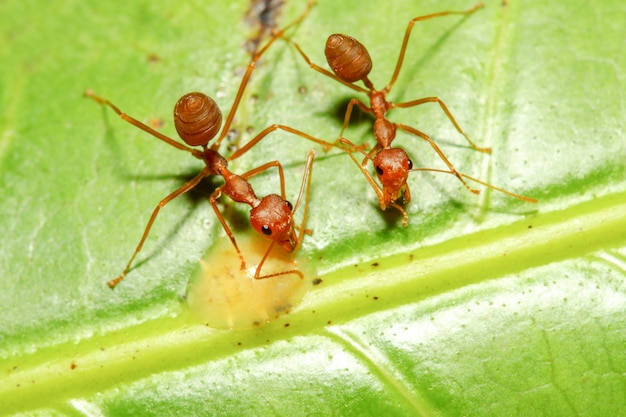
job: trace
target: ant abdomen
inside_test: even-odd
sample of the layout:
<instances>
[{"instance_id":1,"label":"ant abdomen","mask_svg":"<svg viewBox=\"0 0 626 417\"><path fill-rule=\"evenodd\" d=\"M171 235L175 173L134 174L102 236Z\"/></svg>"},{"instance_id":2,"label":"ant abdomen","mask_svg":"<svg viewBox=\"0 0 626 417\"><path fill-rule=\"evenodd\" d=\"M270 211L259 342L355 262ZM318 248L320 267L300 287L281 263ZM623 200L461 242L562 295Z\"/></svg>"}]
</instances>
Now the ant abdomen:
<instances>
[{"instance_id":1,"label":"ant abdomen","mask_svg":"<svg viewBox=\"0 0 626 417\"><path fill-rule=\"evenodd\" d=\"M338 77L347 82L355 82L363 79L367 77L372 68L372 61L366 48L357 40L349 36L341 34L334 34L329 36L326 43L325 54L328 64Z\"/></svg>"},{"instance_id":2,"label":"ant abdomen","mask_svg":"<svg viewBox=\"0 0 626 417\"><path fill-rule=\"evenodd\" d=\"M181 97L176 104L174 110L174 117L175 127L180 137L190 146L206 146L211 139L220 131L222 120L222 114L217 104L211 97L199 92L192 92Z\"/></svg>"}]
</instances>

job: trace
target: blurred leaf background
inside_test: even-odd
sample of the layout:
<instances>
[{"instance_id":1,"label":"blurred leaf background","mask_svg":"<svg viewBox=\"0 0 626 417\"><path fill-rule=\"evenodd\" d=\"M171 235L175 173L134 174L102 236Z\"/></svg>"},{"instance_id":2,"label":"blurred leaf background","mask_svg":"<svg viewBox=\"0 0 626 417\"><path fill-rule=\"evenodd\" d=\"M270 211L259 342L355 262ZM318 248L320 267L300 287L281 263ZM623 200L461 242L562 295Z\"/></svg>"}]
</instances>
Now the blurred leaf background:
<instances>
[{"instance_id":1,"label":"blurred leaf background","mask_svg":"<svg viewBox=\"0 0 626 417\"><path fill-rule=\"evenodd\" d=\"M300 256L316 268L321 281L288 316L249 330L214 330L189 318L185 301L187 285L199 268L198 260L224 235L201 189L176 200L163 209L134 269L115 292L105 286L107 280L118 274L135 247L155 204L200 169L198 162L121 121L115 114L82 96L89 87L143 122L162 122L161 131L175 137L171 116L173 104L184 92L200 90L213 96L224 111L229 109L249 56L243 46L256 32L243 21L248 2L42 2L9 0L0 3L0 231L0 361L0 413L8 415L526 415L617 415L626 408L626 215L624 112L626 5L616 0L597 2L486 1L486 7L468 18L452 16L416 24L392 101L439 95L474 141L494 149L490 157L471 151L436 105L390 112L391 119L418 127L435 138L460 171L541 200L536 207L487 190L475 198L449 175L412 173L409 227L402 228L396 212L382 213L367 183L345 154L317 152L308 225L315 232L305 240ZM285 124L331 141L338 136L351 91L310 70L289 46L279 42L263 58L234 121L241 143L272 122ZM319 2L305 21L291 33L315 63L324 64L323 47L328 34L343 31L366 44L375 63L371 78L380 89L393 71L405 26L411 17L444 10L463 10L473 5L457 1ZM310 143L278 132L232 166L241 171L277 158L286 166L288 195L295 196ZM416 166L441 167L441 163L429 146L405 135L395 140L410 153ZM355 142L371 142L371 118L357 115L345 135ZM287 3L277 20L283 25L303 10L304 1ZM254 181L260 194L276 191L276 179L269 174ZM229 219L245 218L245 212L227 205ZM245 223L234 232L247 235Z\"/></svg>"}]
</instances>

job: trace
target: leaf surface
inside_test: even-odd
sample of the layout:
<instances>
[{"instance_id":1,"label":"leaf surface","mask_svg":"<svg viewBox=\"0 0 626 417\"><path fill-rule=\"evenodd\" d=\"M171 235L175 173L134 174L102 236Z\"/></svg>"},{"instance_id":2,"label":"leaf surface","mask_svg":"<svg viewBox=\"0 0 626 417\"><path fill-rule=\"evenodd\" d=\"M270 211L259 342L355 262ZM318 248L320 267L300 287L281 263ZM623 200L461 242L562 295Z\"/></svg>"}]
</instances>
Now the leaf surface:
<instances>
[{"instance_id":1,"label":"leaf surface","mask_svg":"<svg viewBox=\"0 0 626 417\"><path fill-rule=\"evenodd\" d=\"M255 32L243 22L247 2L138 2L89 4L70 0L63 2L8 1L0 5L0 84L0 277L0 363L0 413L7 415L438 415L617 415L626 408L626 172L624 23L626 8L621 2L486 2L486 7L468 17L450 16L416 23L400 76L389 97L396 102L431 96L442 98L464 130L480 145L494 148L491 156L473 152L436 104L391 111L389 117L430 134L461 172L540 200L536 207L485 188L477 198L449 174L411 173L407 228L393 209L381 213L373 191L345 153L317 149L307 226L313 230L300 251L300 262L318 271L305 279L322 278L289 314L250 329L216 330L196 320L187 307L188 285L201 273L199 258L212 265L211 248L226 238L207 200L213 182L169 203L162 211L132 271L114 292L106 286L132 253L156 203L200 170L198 161L159 142L82 95L87 88L111 100L125 112L175 138L171 114L174 102L187 91L202 91L214 97L225 113L230 107L249 57L242 46ZM260 62L232 125L242 143L271 123L285 124L330 141L338 136L352 91L311 70L290 46L279 41ZM371 80L381 89L391 76L409 17L472 6L456 2L333 2L320 0L305 21L290 33L315 63L324 66L323 44L329 33L349 33L367 46L374 62ZM310 142L278 131L231 166L241 172L275 158L284 164L289 199L295 200ZM402 134L393 142L409 151L416 167L445 167L427 143ZM344 136L359 144L372 142L370 117L357 113ZM250 233L243 209L226 202L221 206L238 239ZM273 173L253 179L259 194L276 192L279 183ZM283 25L300 13L305 4L288 4L278 19Z\"/></svg>"}]
</instances>

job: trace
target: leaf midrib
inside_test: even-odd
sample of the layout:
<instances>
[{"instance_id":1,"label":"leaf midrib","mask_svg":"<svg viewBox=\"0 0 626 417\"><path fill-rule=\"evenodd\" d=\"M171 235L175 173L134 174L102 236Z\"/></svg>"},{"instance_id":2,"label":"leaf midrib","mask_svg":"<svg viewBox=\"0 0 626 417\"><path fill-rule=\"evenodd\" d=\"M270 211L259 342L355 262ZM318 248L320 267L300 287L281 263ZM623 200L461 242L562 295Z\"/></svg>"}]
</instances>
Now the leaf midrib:
<instances>
[{"instance_id":1,"label":"leaf midrib","mask_svg":"<svg viewBox=\"0 0 626 417\"><path fill-rule=\"evenodd\" d=\"M2 411L9 413L29 409L34 397L51 403L84 396L111 388L110 383L131 382L155 373L185 368L233 354L233 349L251 349L283 339L323 332L327 325L346 322L379 311L390 309L446 291L472 284L468 277L476 277L476 282L538 266L607 249L624 243L626 226L626 192L599 198L561 210L540 213L510 224L474 233L411 252L380 259L376 267L366 263L341 268L322 276L323 284L312 291L301 305L289 315L250 331L228 331L214 330L194 323L183 307L177 317L163 317L111 334L100 335L74 343L69 343L10 358L3 363L7 373L0 383L0 402Z\"/></svg>"}]
</instances>

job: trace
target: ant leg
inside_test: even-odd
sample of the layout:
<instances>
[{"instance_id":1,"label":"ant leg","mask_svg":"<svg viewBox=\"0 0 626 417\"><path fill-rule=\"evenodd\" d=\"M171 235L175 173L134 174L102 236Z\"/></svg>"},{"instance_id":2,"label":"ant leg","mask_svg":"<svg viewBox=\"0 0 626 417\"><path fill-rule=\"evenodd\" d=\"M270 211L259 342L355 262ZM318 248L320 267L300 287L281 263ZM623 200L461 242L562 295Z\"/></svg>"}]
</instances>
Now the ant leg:
<instances>
[{"instance_id":1,"label":"ant leg","mask_svg":"<svg viewBox=\"0 0 626 417\"><path fill-rule=\"evenodd\" d=\"M219 220L225 232L231 241L241 261L241 270L245 269L246 265L245 260L236 242L234 235L228 226L217 205L216 201L221 195L223 186L218 188L213 192L209 198L209 200L213 208L215 213Z\"/></svg>"},{"instance_id":2,"label":"ant leg","mask_svg":"<svg viewBox=\"0 0 626 417\"><path fill-rule=\"evenodd\" d=\"M344 131L348 127L350 120L352 111L355 104L365 113L373 113L373 110L369 107L368 107L361 101L355 98L352 98L349 103L346 110L344 118L344 122L339 137L343 137ZM336 143L339 139L335 141Z\"/></svg>"},{"instance_id":3,"label":"ant leg","mask_svg":"<svg viewBox=\"0 0 626 417\"><path fill-rule=\"evenodd\" d=\"M108 100L100 97L95 94L90 90L86 90L84 94L88 97L101 104L110 107L114 112L120 116L120 118L168 144L178 149L186 151L190 153L195 157L199 159L203 159L202 152L184 145L164 135L121 111L118 107Z\"/></svg>"},{"instance_id":4,"label":"ant leg","mask_svg":"<svg viewBox=\"0 0 626 417\"><path fill-rule=\"evenodd\" d=\"M462 174L456 170L456 169L441 150L438 146L429 136L422 132L412 127L401 124L397 124L397 127L408 132L420 137L429 143L439 156L442 160L450 169L450 173L456 176L469 191L475 194L479 194L481 192L478 190L470 187L464 179Z\"/></svg>"},{"instance_id":5,"label":"ant leg","mask_svg":"<svg viewBox=\"0 0 626 417\"><path fill-rule=\"evenodd\" d=\"M200 173L176 190L160 201L154 210L145 229L140 241L122 273L116 278L111 280L107 283L110 288L113 288L121 282L130 269L131 265L137 254L141 251L142 247L161 208L177 197L193 188L205 177L209 175L208 168L204 168Z\"/></svg>"},{"instance_id":6,"label":"ant leg","mask_svg":"<svg viewBox=\"0 0 626 417\"><path fill-rule=\"evenodd\" d=\"M373 161L374 156L382 149L382 146L378 142L367 154L363 160L361 164L364 168L366 166L368 161L371 160Z\"/></svg>"},{"instance_id":7,"label":"ant leg","mask_svg":"<svg viewBox=\"0 0 626 417\"><path fill-rule=\"evenodd\" d=\"M262 56L277 39L283 36L284 31L297 24L298 24L307 16L314 4L314 0L312 0L307 3L307 7L301 15L292 22L281 29L276 31L264 47L259 50L252 58L243 77L233 103L223 126L220 134L215 143L210 147L216 151L219 147L222 141L228 133L238 107L243 96L244 91L255 68L257 63Z\"/></svg>"},{"instance_id":8,"label":"ant leg","mask_svg":"<svg viewBox=\"0 0 626 417\"><path fill-rule=\"evenodd\" d=\"M296 202L293 209L292 213L295 213L301 203L303 192L305 195L305 200L303 210L303 217L302 222L299 227L300 232L296 246L293 251L297 251L301 245L304 235L304 234L311 231L305 228L308 213L310 190L312 179L312 169L315 156L315 151L310 149L307 159L301 185ZM305 178L306 180L306 193L305 190Z\"/></svg>"},{"instance_id":9,"label":"ant leg","mask_svg":"<svg viewBox=\"0 0 626 417\"><path fill-rule=\"evenodd\" d=\"M359 146L356 145L352 142L342 136L340 136L336 141L343 145L340 145L345 152L350 153L356 151L365 156L361 164L364 168L366 166L368 161L373 160L374 156L382 148L382 144L378 143L366 154L364 150L368 149L369 146L365 143L364 143ZM345 119L348 120L349 116Z\"/></svg>"},{"instance_id":10,"label":"ant leg","mask_svg":"<svg viewBox=\"0 0 626 417\"><path fill-rule=\"evenodd\" d=\"M304 276L302 272L296 269L263 275L260 275L261 269L265 261L269 255L274 246L277 241L273 240L265 253L262 258L257 267L255 272L254 279L265 279L285 275L292 274L296 274L300 279L304 279Z\"/></svg>"},{"instance_id":11,"label":"ant leg","mask_svg":"<svg viewBox=\"0 0 626 417\"><path fill-rule=\"evenodd\" d=\"M370 151L366 153L364 149L360 146L358 146L349 140L341 136L338 140L342 145L345 152L348 153L359 167L364 168L366 167L368 161L373 161L374 155L381 149L380 144L375 145ZM356 162L356 158L351 155L354 151L361 153L365 157L360 165Z\"/></svg>"},{"instance_id":12,"label":"ant leg","mask_svg":"<svg viewBox=\"0 0 626 417\"><path fill-rule=\"evenodd\" d=\"M239 157L245 153L258 143L261 140L271 133L279 129L293 134L322 145L323 149L327 151L333 147L337 147L337 146L321 139L319 139L299 130L284 125L274 124L267 127L245 145L230 155L226 160L231 161Z\"/></svg>"},{"instance_id":13,"label":"ant leg","mask_svg":"<svg viewBox=\"0 0 626 417\"><path fill-rule=\"evenodd\" d=\"M264 275L255 276L255 279L264 279L271 278L284 275L293 274L297 275L300 279L304 279L304 276L302 272L296 269L292 269L294 270L283 271L281 272Z\"/></svg>"},{"instance_id":14,"label":"ant leg","mask_svg":"<svg viewBox=\"0 0 626 417\"><path fill-rule=\"evenodd\" d=\"M426 103L438 103L451 122L455 127L458 132L463 135L473 149L477 151L490 154L492 149L489 147L478 147L461 128L456 121L452 114L447 107L443 101L437 97L428 97L420 99L407 102L399 103L392 103L390 108L406 108L420 105Z\"/></svg>"},{"instance_id":15,"label":"ant leg","mask_svg":"<svg viewBox=\"0 0 626 417\"><path fill-rule=\"evenodd\" d=\"M515 198L524 201L531 203L538 203L538 200L534 198L525 196L511 192L502 188L493 185L478 179L462 173L460 173L461 176L475 182L498 191ZM459 173L446 170L435 169L431 168L415 168L410 171L424 171L437 172L451 174L456 176Z\"/></svg>"},{"instance_id":16,"label":"ant leg","mask_svg":"<svg viewBox=\"0 0 626 417\"><path fill-rule=\"evenodd\" d=\"M399 55L394 72L388 84L383 91L388 92L390 91L396 81L403 63L403 61L406 51L407 46L413 27L416 22L422 21L438 17L455 14L468 15L483 7L484 6L482 2L478 2L476 5L469 9L464 11L445 11L413 18L408 24L405 33Z\"/></svg>"},{"instance_id":17,"label":"ant leg","mask_svg":"<svg viewBox=\"0 0 626 417\"><path fill-rule=\"evenodd\" d=\"M395 202L392 201L388 204L391 206L395 208L400 211L401 215L403 216L402 225L404 227L406 227L408 224L408 216L403 208Z\"/></svg>"},{"instance_id":18,"label":"ant leg","mask_svg":"<svg viewBox=\"0 0 626 417\"><path fill-rule=\"evenodd\" d=\"M408 216L402 207L392 201L386 202L385 195L381 187L367 170L364 165L360 164L350 151L346 150L347 153L365 177L376 194L382 211L386 210L388 205L393 207L400 211L403 217L402 224L405 227L408 223ZM365 156L366 160L371 160L371 157L356 145L347 139L343 138L340 138L340 142L345 145L352 148L355 151L359 152Z\"/></svg>"},{"instance_id":19,"label":"ant leg","mask_svg":"<svg viewBox=\"0 0 626 417\"><path fill-rule=\"evenodd\" d=\"M252 177L257 175L264 171L265 171L272 167L276 167L278 169L280 182L281 194L282 199L286 200L285 182L284 177L284 172L282 166L279 161L272 161L264 164L255 168L241 175L241 177L247 180Z\"/></svg>"}]
</instances>

